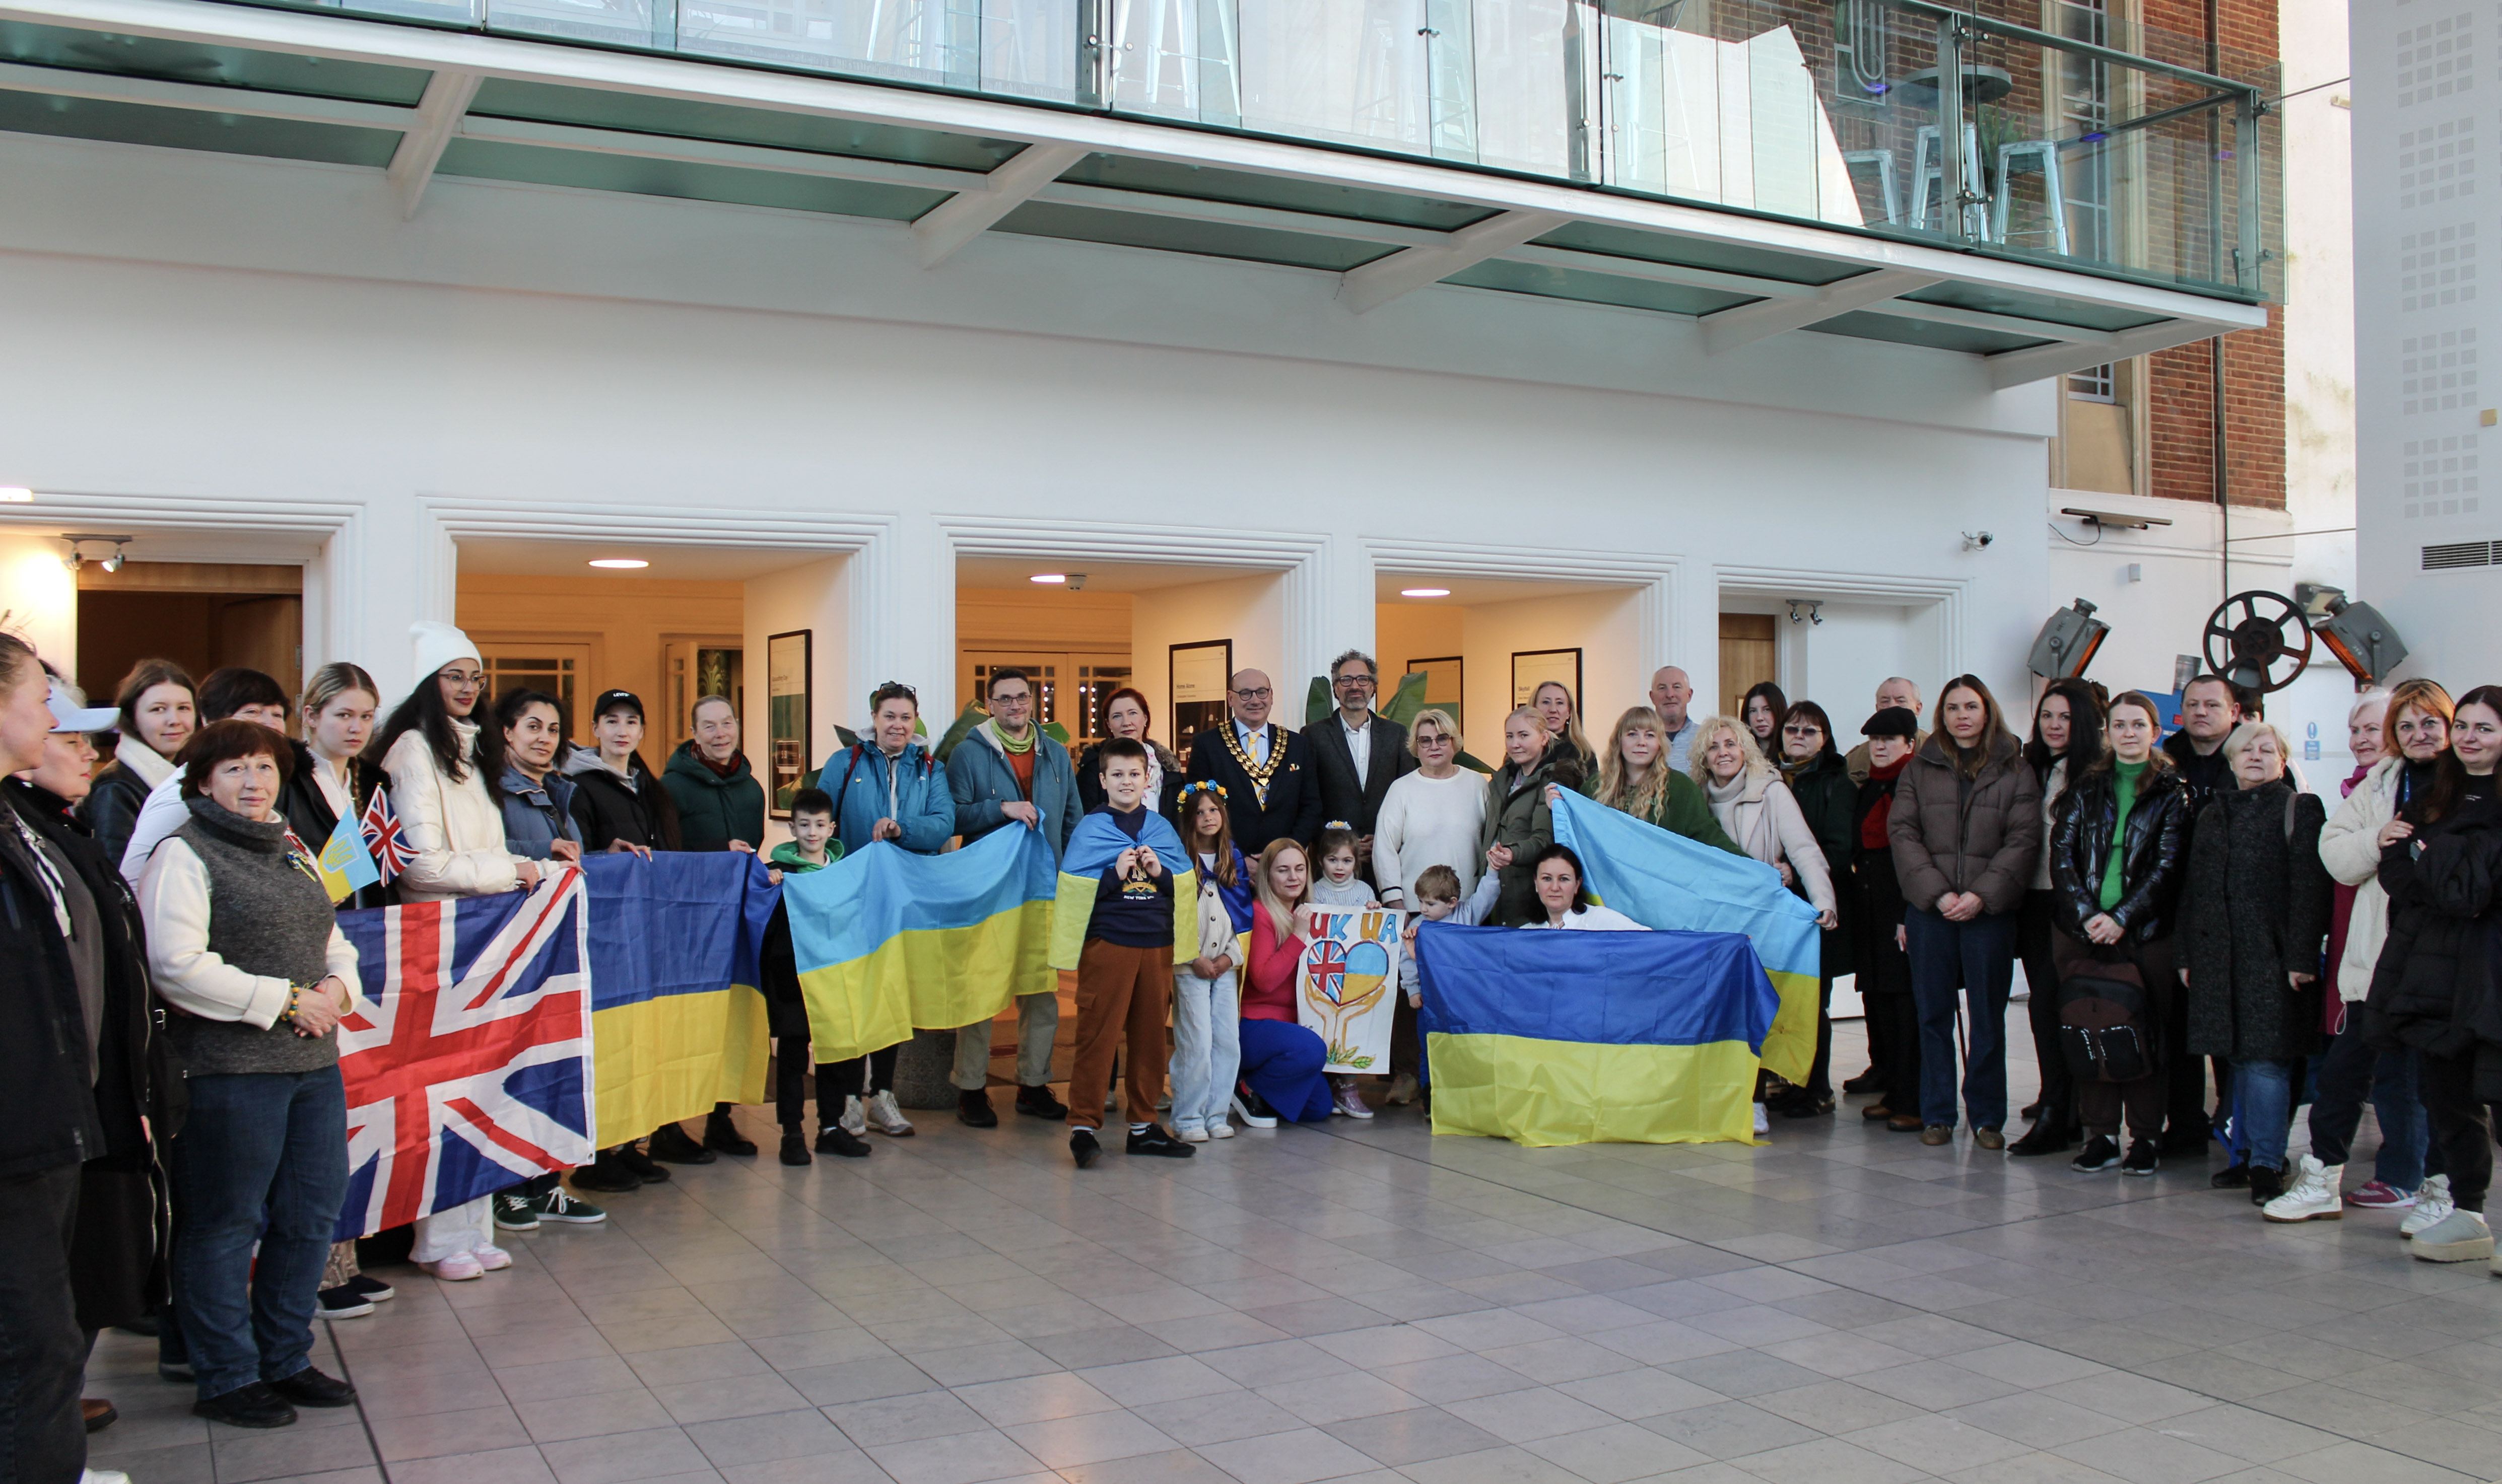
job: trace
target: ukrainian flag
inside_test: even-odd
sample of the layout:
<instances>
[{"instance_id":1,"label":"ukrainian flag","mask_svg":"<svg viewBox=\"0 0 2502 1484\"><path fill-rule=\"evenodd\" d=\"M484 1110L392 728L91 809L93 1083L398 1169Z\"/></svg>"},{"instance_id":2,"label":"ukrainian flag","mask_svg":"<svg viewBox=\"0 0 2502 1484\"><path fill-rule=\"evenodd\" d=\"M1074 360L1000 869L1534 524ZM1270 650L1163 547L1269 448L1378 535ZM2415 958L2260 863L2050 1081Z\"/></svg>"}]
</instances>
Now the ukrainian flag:
<instances>
[{"instance_id":1,"label":"ukrainian flag","mask_svg":"<svg viewBox=\"0 0 2502 1484\"><path fill-rule=\"evenodd\" d=\"M1173 874L1172 910L1175 963L1189 962L1199 957L1196 864L1172 826L1158 814L1147 812L1139 834L1133 838L1103 809L1083 817L1064 851L1058 884L1058 906L1052 930L1050 963L1054 968L1073 970L1078 966L1102 877L1124 852L1135 846L1151 849L1166 871Z\"/></svg>"},{"instance_id":2,"label":"ukrainian flag","mask_svg":"<svg viewBox=\"0 0 2502 1484\"><path fill-rule=\"evenodd\" d=\"M1745 857L1707 847L1567 791L1554 811L1555 839L1572 849L1585 866L1585 886L1606 905L1650 928L1744 934L1779 995L1779 1013L1762 1046L1761 1063L1792 1083L1804 1083L1813 1061L1819 1006L1820 934L1813 907L1784 887L1773 867Z\"/></svg>"},{"instance_id":3,"label":"ukrainian flag","mask_svg":"<svg viewBox=\"0 0 2502 1484\"><path fill-rule=\"evenodd\" d=\"M822 1062L844 1060L908 1040L916 1028L947 1029L987 1022L1022 995L1056 992L1057 979L1046 961L1054 892L1052 855L1036 830L1011 826L995 830L963 849L934 856L915 854L887 841L876 842L817 871L786 876L782 887L798 975L808 1008L814 1058Z\"/></svg>"},{"instance_id":4,"label":"ukrainian flag","mask_svg":"<svg viewBox=\"0 0 2502 1484\"><path fill-rule=\"evenodd\" d=\"M1416 936L1436 1132L1501 1136L1534 1148L1601 1141L1654 1142L1751 1141L1752 1098L1759 1049L1774 1020L1778 999L1745 937L1734 933L1556 931L1473 928L1426 923Z\"/></svg>"},{"instance_id":5,"label":"ukrainian flag","mask_svg":"<svg viewBox=\"0 0 2502 1484\"><path fill-rule=\"evenodd\" d=\"M716 1102L759 1103L765 1097L766 1009L759 987L761 949L776 899L764 863L744 853L657 853L649 859L602 853L585 858L598 1148L641 1137L661 1125L711 1112Z\"/></svg>"}]
</instances>

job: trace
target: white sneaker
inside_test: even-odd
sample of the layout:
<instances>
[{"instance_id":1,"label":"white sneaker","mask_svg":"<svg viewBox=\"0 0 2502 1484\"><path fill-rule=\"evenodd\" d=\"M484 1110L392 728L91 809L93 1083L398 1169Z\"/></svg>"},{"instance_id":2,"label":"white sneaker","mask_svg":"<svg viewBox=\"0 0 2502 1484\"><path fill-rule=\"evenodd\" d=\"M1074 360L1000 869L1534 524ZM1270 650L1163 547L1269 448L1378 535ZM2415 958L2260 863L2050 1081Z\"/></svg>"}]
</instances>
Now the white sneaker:
<instances>
[{"instance_id":1,"label":"white sneaker","mask_svg":"<svg viewBox=\"0 0 2502 1484\"><path fill-rule=\"evenodd\" d=\"M2495 1241L2482 1213L2453 1208L2451 1215L2435 1226L2420 1230L2412 1240L2412 1254L2417 1260L2439 1263L2489 1261L2495 1254Z\"/></svg>"},{"instance_id":2,"label":"white sneaker","mask_svg":"<svg viewBox=\"0 0 2502 1484\"><path fill-rule=\"evenodd\" d=\"M2418 1189L2417 1206L2402 1222L2399 1230L2402 1237L2411 1238L2450 1216L2456 1209L2451 1195L2449 1178L2446 1174L2430 1176Z\"/></svg>"},{"instance_id":3,"label":"white sneaker","mask_svg":"<svg viewBox=\"0 0 2502 1484\"><path fill-rule=\"evenodd\" d=\"M865 1117L869 1126L882 1133L892 1136L909 1136L915 1132L914 1127L903 1117L891 1091L878 1091L868 1100Z\"/></svg>"},{"instance_id":4,"label":"white sneaker","mask_svg":"<svg viewBox=\"0 0 2502 1484\"><path fill-rule=\"evenodd\" d=\"M1230 1123L1218 1122L1207 1127L1206 1133L1211 1139L1228 1139L1234 1136L1235 1131Z\"/></svg>"},{"instance_id":5,"label":"white sneaker","mask_svg":"<svg viewBox=\"0 0 2502 1484\"><path fill-rule=\"evenodd\" d=\"M2316 1157L2306 1154L2301 1158L2297 1179L2279 1196L2261 1206L2262 1218L2273 1223L2296 1223L2319 1219L2342 1220L2343 1200L2340 1192L2344 1165L2324 1166Z\"/></svg>"},{"instance_id":6,"label":"white sneaker","mask_svg":"<svg viewBox=\"0 0 2502 1484\"><path fill-rule=\"evenodd\" d=\"M846 1096L837 1126L857 1138L863 1135L866 1130L866 1123L862 1099L856 1096Z\"/></svg>"},{"instance_id":7,"label":"white sneaker","mask_svg":"<svg viewBox=\"0 0 2502 1484\"><path fill-rule=\"evenodd\" d=\"M1210 1136L1207 1131L1200 1128L1193 1127L1177 1130L1177 1137L1185 1143L1200 1143L1207 1142Z\"/></svg>"},{"instance_id":8,"label":"white sneaker","mask_svg":"<svg viewBox=\"0 0 2502 1484\"><path fill-rule=\"evenodd\" d=\"M88 1467L84 1469L81 1484L131 1484L130 1477L126 1472Z\"/></svg>"},{"instance_id":9,"label":"white sneaker","mask_svg":"<svg viewBox=\"0 0 2502 1484\"><path fill-rule=\"evenodd\" d=\"M428 1263L421 1262L416 1265L440 1281L451 1282L474 1280L483 1277L486 1268L472 1253L462 1252L437 1262Z\"/></svg>"},{"instance_id":10,"label":"white sneaker","mask_svg":"<svg viewBox=\"0 0 2502 1484\"><path fill-rule=\"evenodd\" d=\"M493 1271L508 1268L513 1265L513 1260L509 1252L490 1243L472 1248L469 1255L477 1261L483 1270Z\"/></svg>"},{"instance_id":11,"label":"white sneaker","mask_svg":"<svg viewBox=\"0 0 2502 1484\"><path fill-rule=\"evenodd\" d=\"M1767 1109L1765 1104L1759 1102L1752 1104L1753 1112L1752 1118L1753 1133L1758 1136L1769 1136L1770 1127Z\"/></svg>"},{"instance_id":12,"label":"white sneaker","mask_svg":"<svg viewBox=\"0 0 2502 1484\"><path fill-rule=\"evenodd\" d=\"M1350 1083L1336 1086L1334 1096L1334 1113L1358 1119L1369 1120L1374 1117L1374 1113L1365 1101L1356 1087Z\"/></svg>"},{"instance_id":13,"label":"white sneaker","mask_svg":"<svg viewBox=\"0 0 2502 1484\"><path fill-rule=\"evenodd\" d=\"M1234 1117L1249 1128L1266 1130L1276 1128L1278 1120L1273 1116L1254 1115L1237 1093L1231 1100L1231 1110Z\"/></svg>"}]
</instances>

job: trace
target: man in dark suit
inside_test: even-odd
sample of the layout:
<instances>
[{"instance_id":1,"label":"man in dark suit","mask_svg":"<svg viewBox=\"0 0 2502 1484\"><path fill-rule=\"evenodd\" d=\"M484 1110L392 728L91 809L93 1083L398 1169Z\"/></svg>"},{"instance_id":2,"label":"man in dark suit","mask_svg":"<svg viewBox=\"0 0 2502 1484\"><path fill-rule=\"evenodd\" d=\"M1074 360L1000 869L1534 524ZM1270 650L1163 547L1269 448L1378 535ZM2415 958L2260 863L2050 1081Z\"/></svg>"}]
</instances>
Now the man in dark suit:
<instances>
[{"instance_id":1,"label":"man in dark suit","mask_svg":"<svg viewBox=\"0 0 2502 1484\"><path fill-rule=\"evenodd\" d=\"M1212 781L1224 788L1235 846L1251 859L1276 838L1291 838L1308 844L1320 828L1323 816L1319 782L1308 742L1301 735L1268 722L1275 697L1269 677L1258 670L1243 670L1229 681L1229 724L1202 731L1193 741L1187 774L1191 781Z\"/></svg>"},{"instance_id":2,"label":"man in dark suit","mask_svg":"<svg viewBox=\"0 0 2502 1484\"><path fill-rule=\"evenodd\" d=\"M1318 775L1323 826L1343 820L1358 835L1359 869L1370 879L1372 835L1381 802L1392 782L1419 765L1406 745L1404 726L1376 715L1377 668L1371 657L1352 649L1333 661L1330 677L1337 712L1306 726L1302 734L1310 746Z\"/></svg>"}]
</instances>

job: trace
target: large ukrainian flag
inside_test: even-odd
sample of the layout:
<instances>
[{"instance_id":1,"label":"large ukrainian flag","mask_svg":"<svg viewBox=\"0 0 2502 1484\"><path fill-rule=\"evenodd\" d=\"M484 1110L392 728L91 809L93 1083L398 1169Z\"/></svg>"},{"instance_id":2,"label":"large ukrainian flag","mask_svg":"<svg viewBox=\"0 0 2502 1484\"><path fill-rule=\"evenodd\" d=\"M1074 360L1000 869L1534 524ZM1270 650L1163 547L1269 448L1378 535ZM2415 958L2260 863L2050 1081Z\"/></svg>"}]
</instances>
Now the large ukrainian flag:
<instances>
[{"instance_id":1,"label":"large ukrainian flag","mask_svg":"<svg viewBox=\"0 0 2502 1484\"><path fill-rule=\"evenodd\" d=\"M1813 907L1784 887L1773 866L1692 841L1567 791L1554 813L1554 835L1583 861L1587 886L1605 904L1650 928L1745 934L1779 995L1779 1012L1760 1051L1762 1063L1791 1083L1804 1083L1813 1060L1819 1008L1820 934Z\"/></svg>"},{"instance_id":2,"label":"large ukrainian flag","mask_svg":"<svg viewBox=\"0 0 2502 1484\"><path fill-rule=\"evenodd\" d=\"M1759 1048L1773 1022L1777 998L1746 938L1734 933L1556 931L1473 928L1426 923L1416 936L1435 1132L1502 1136L1532 1147L1605 1141L1650 1142L1751 1141L1752 1097Z\"/></svg>"},{"instance_id":3,"label":"large ukrainian flag","mask_svg":"<svg viewBox=\"0 0 2502 1484\"><path fill-rule=\"evenodd\" d=\"M650 858L604 854L585 857L598 1144L602 1149L643 1136L661 1125L710 1112L718 1101L751 1103L763 1100L767 1044L765 1003L759 989L761 949L776 897L763 863L744 853L657 853Z\"/></svg>"},{"instance_id":4,"label":"large ukrainian flag","mask_svg":"<svg viewBox=\"0 0 2502 1484\"><path fill-rule=\"evenodd\" d=\"M1054 890L1052 855L1036 830L1014 826L998 828L963 849L934 856L917 854L882 840L814 872L786 876L782 887L798 975L808 1008L814 1058L822 1062L844 1060L908 1040L916 1028L947 1029L987 1022L1022 995L1056 992L1057 979L1046 961Z\"/></svg>"},{"instance_id":5,"label":"large ukrainian flag","mask_svg":"<svg viewBox=\"0 0 2502 1484\"><path fill-rule=\"evenodd\" d=\"M1064 851L1058 885L1058 905L1052 933L1050 962L1055 969L1077 969L1103 874L1124 852L1135 846L1150 848L1174 878L1172 899L1175 964L1199 958L1198 887L1194 861L1172 826L1158 814L1147 812L1139 833L1133 840L1106 811L1097 810L1083 817Z\"/></svg>"}]
</instances>

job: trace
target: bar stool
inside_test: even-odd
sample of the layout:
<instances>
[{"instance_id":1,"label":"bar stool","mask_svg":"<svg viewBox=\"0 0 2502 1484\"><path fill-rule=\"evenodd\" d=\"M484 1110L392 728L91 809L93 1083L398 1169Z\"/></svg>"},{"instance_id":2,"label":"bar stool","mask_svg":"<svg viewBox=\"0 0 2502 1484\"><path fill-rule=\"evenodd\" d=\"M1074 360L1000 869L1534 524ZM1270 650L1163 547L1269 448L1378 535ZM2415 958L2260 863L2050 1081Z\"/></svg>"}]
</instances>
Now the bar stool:
<instances>
[{"instance_id":1,"label":"bar stool","mask_svg":"<svg viewBox=\"0 0 2502 1484\"><path fill-rule=\"evenodd\" d=\"M1922 125L1916 130L1912 196L1909 224L1919 230L1944 230L1943 212L1939 228L1929 227L1931 192L1943 192L1942 130L1938 125ZM1963 173L1967 190L1981 195L1984 183L1976 123L1963 124ZM1978 204L1968 207L1965 235L1991 241L1987 219Z\"/></svg>"},{"instance_id":2,"label":"bar stool","mask_svg":"<svg viewBox=\"0 0 2502 1484\"><path fill-rule=\"evenodd\" d=\"M1889 148L1845 152L1843 155L1846 170L1861 164L1874 164L1886 224L1900 224L1901 217L1893 152Z\"/></svg>"},{"instance_id":3,"label":"bar stool","mask_svg":"<svg viewBox=\"0 0 2502 1484\"><path fill-rule=\"evenodd\" d=\"M2009 243L2009 213L2017 159L2030 159L2033 163L2029 172L2042 175L2047 213L2047 228L2025 228L2027 232L2046 230L2050 238L2050 249L2060 255L2070 255L2070 245L2064 210L2064 196L2057 143L2044 139L2004 144L1997 151L1999 186L1993 205L1993 237L2002 244Z\"/></svg>"}]
</instances>

